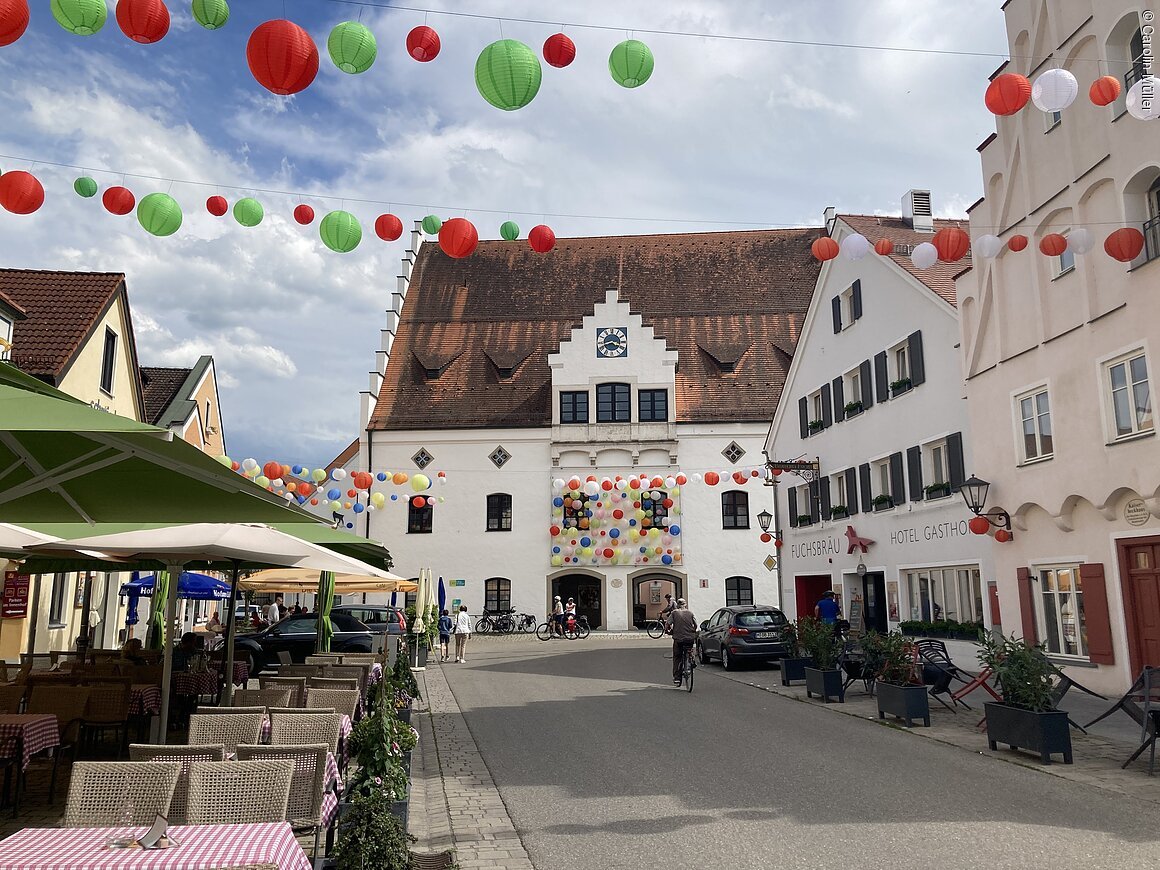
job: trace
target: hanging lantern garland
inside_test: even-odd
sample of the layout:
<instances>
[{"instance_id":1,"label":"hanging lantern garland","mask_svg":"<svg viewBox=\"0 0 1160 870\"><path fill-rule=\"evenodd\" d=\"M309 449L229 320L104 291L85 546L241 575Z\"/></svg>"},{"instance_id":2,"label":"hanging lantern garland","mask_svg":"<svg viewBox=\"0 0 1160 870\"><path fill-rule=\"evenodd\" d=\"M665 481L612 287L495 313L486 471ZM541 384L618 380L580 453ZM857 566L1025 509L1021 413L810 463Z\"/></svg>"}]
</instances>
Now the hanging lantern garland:
<instances>
[{"instance_id":1,"label":"hanging lantern garland","mask_svg":"<svg viewBox=\"0 0 1160 870\"><path fill-rule=\"evenodd\" d=\"M199 25L208 30L215 30L224 27L229 20L230 12L227 0L192 0L192 14Z\"/></svg>"},{"instance_id":2,"label":"hanging lantern garland","mask_svg":"<svg viewBox=\"0 0 1160 870\"><path fill-rule=\"evenodd\" d=\"M301 225L309 225L314 221L315 213L311 206L305 204L301 204L295 207L293 214L294 220Z\"/></svg>"},{"instance_id":3,"label":"hanging lantern garland","mask_svg":"<svg viewBox=\"0 0 1160 870\"><path fill-rule=\"evenodd\" d=\"M613 79L621 86L627 88L636 88L646 83L652 75L654 67L654 58L647 45L637 40L631 39L622 42L615 46L609 56L609 69Z\"/></svg>"},{"instance_id":4,"label":"hanging lantern garland","mask_svg":"<svg viewBox=\"0 0 1160 870\"><path fill-rule=\"evenodd\" d=\"M1020 234L1015 234L1007 241L1007 247L1013 252L1021 252L1026 249L1029 243L1029 240L1027 236Z\"/></svg>"},{"instance_id":5,"label":"hanging lantern garland","mask_svg":"<svg viewBox=\"0 0 1160 870\"><path fill-rule=\"evenodd\" d=\"M0 0L0 47L11 44L18 40L25 32L29 23L30 15L27 0Z\"/></svg>"},{"instance_id":6,"label":"hanging lantern garland","mask_svg":"<svg viewBox=\"0 0 1160 870\"><path fill-rule=\"evenodd\" d=\"M433 213L424 217L422 221L422 230L428 235L434 236L438 234L442 225L442 220Z\"/></svg>"},{"instance_id":7,"label":"hanging lantern garland","mask_svg":"<svg viewBox=\"0 0 1160 870\"><path fill-rule=\"evenodd\" d=\"M1122 86L1120 81L1117 77L1108 75L1097 79L1091 86L1089 90L1089 97L1092 103L1098 106L1107 106L1114 102L1120 95L1122 91Z\"/></svg>"},{"instance_id":8,"label":"hanging lantern garland","mask_svg":"<svg viewBox=\"0 0 1160 870\"><path fill-rule=\"evenodd\" d=\"M395 214L381 214L375 221L375 231L377 236L384 241L393 241L398 239L402 235L403 227L402 222Z\"/></svg>"},{"instance_id":9,"label":"hanging lantern garland","mask_svg":"<svg viewBox=\"0 0 1160 870\"><path fill-rule=\"evenodd\" d=\"M22 170L15 170L0 175L0 207L14 214L25 215L30 214L38 210L44 202L45 195L43 187L38 179L30 173Z\"/></svg>"},{"instance_id":10,"label":"hanging lantern garland","mask_svg":"<svg viewBox=\"0 0 1160 870\"><path fill-rule=\"evenodd\" d=\"M576 47L573 41L563 33L556 33L546 40L543 47L543 57L548 64L557 68L564 68L572 63L576 55Z\"/></svg>"},{"instance_id":11,"label":"hanging lantern garland","mask_svg":"<svg viewBox=\"0 0 1160 870\"><path fill-rule=\"evenodd\" d=\"M102 29L107 19L108 12L105 0L51 0L50 9L54 18L63 29L76 35L85 36L94 35Z\"/></svg>"},{"instance_id":12,"label":"hanging lantern garland","mask_svg":"<svg viewBox=\"0 0 1160 870\"><path fill-rule=\"evenodd\" d=\"M284 19L279 19L265 22L254 29L248 41L246 51L248 65L255 79L268 90L279 95L288 95L300 92L312 83L318 72L319 56L317 47L307 32L294 23Z\"/></svg>"},{"instance_id":13,"label":"hanging lantern garland","mask_svg":"<svg viewBox=\"0 0 1160 870\"><path fill-rule=\"evenodd\" d=\"M262 206L257 200L247 197L238 200L234 207L233 212L236 221L244 227L254 227L261 223L264 217L264 210Z\"/></svg>"},{"instance_id":14,"label":"hanging lantern garland","mask_svg":"<svg viewBox=\"0 0 1160 870\"><path fill-rule=\"evenodd\" d=\"M469 221L463 218L453 218L443 223L438 236L439 245L442 251L450 257L457 259L468 257L473 253L479 242L478 232L475 226Z\"/></svg>"},{"instance_id":15,"label":"hanging lantern garland","mask_svg":"<svg viewBox=\"0 0 1160 870\"><path fill-rule=\"evenodd\" d=\"M500 228L500 234L503 239L509 241L513 241L518 239L520 234L520 228L516 222L509 220L503 223Z\"/></svg>"},{"instance_id":16,"label":"hanging lantern garland","mask_svg":"<svg viewBox=\"0 0 1160 870\"><path fill-rule=\"evenodd\" d=\"M539 61L532 49L525 44L513 39L503 39L486 46L478 57L475 67L475 79L478 91L489 104L506 111L513 111L527 106L535 97L541 85L542 71Z\"/></svg>"},{"instance_id":17,"label":"hanging lantern garland","mask_svg":"<svg viewBox=\"0 0 1160 870\"><path fill-rule=\"evenodd\" d=\"M83 198L91 198L97 193L98 189L97 182L92 178L87 176L83 176L76 179L73 186L76 193Z\"/></svg>"},{"instance_id":18,"label":"hanging lantern garland","mask_svg":"<svg viewBox=\"0 0 1160 870\"><path fill-rule=\"evenodd\" d=\"M149 194L142 199L137 210L138 221L145 230L155 236L164 237L172 235L181 227L183 217L181 209L177 202L168 194L157 192Z\"/></svg>"},{"instance_id":19,"label":"hanging lantern garland","mask_svg":"<svg viewBox=\"0 0 1160 870\"><path fill-rule=\"evenodd\" d=\"M1051 233L1044 236L1040 241L1039 247L1041 252L1045 255L1051 257L1057 257L1062 255L1068 248L1068 240L1062 234L1056 233Z\"/></svg>"},{"instance_id":20,"label":"hanging lantern garland","mask_svg":"<svg viewBox=\"0 0 1160 870\"><path fill-rule=\"evenodd\" d=\"M551 251L555 247L556 239L554 232L551 228L545 225L538 225L529 232L528 239L529 244L533 251L540 253L546 253Z\"/></svg>"},{"instance_id":21,"label":"hanging lantern garland","mask_svg":"<svg viewBox=\"0 0 1160 870\"><path fill-rule=\"evenodd\" d=\"M932 242L937 252L938 259L944 262L956 262L964 257L970 249L970 240L968 234L960 228L954 227L949 227L942 229L935 233Z\"/></svg>"},{"instance_id":22,"label":"hanging lantern garland","mask_svg":"<svg viewBox=\"0 0 1160 870\"><path fill-rule=\"evenodd\" d=\"M985 96L985 102L989 111L998 116L1008 116L1017 113L1030 101L1032 89L1029 80L1024 76L1013 73L1005 73L995 78L988 87Z\"/></svg>"},{"instance_id":23,"label":"hanging lantern garland","mask_svg":"<svg viewBox=\"0 0 1160 870\"><path fill-rule=\"evenodd\" d=\"M329 249L338 253L348 253L352 251L362 242L362 229L356 217L349 212L342 210L336 210L328 213L321 221L319 227L320 236L323 242Z\"/></svg>"},{"instance_id":24,"label":"hanging lantern garland","mask_svg":"<svg viewBox=\"0 0 1160 870\"><path fill-rule=\"evenodd\" d=\"M1143 77L1129 89L1125 98L1125 105L1129 114L1138 120L1145 121L1152 121L1160 119L1160 101L1157 97L1157 92L1160 88L1160 81L1154 76L1148 75Z\"/></svg>"},{"instance_id":25,"label":"hanging lantern garland","mask_svg":"<svg viewBox=\"0 0 1160 870\"><path fill-rule=\"evenodd\" d=\"M1032 88L1031 97L1033 104L1042 111L1048 113L1060 112L1070 107L1078 95L1079 85L1074 75L1066 70L1060 69L1050 69L1041 74L1036 80Z\"/></svg>"},{"instance_id":26,"label":"hanging lantern garland","mask_svg":"<svg viewBox=\"0 0 1160 870\"><path fill-rule=\"evenodd\" d=\"M440 39L436 31L430 27L423 25L410 30L406 40L407 53L415 60L421 62L429 62L434 60L439 53L441 46Z\"/></svg>"},{"instance_id":27,"label":"hanging lantern garland","mask_svg":"<svg viewBox=\"0 0 1160 870\"><path fill-rule=\"evenodd\" d=\"M208 198L206 202L206 208L209 213L217 218L223 216L229 211L229 204L225 197L220 195L215 195Z\"/></svg>"},{"instance_id":28,"label":"hanging lantern garland","mask_svg":"<svg viewBox=\"0 0 1160 870\"><path fill-rule=\"evenodd\" d=\"M833 259L837 257L840 251L840 247L836 241L828 236L817 238L811 245L811 251L814 257L821 262L825 262Z\"/></svg>"},{"instance_id":29,"label":"hanging lantern garland","mask_svg":"<svg viewBox=\"0 0 1160 870\"><path fill-rule=\"evenodd\" d=\"M123 186L113 186L106 189L102 197L102 202L106 210L115 215L126 215L133 211L135 204L135 198L132 192Z\"/></svg>"},{"instance_id":30,"label":"hanging lantern garland","mask_svg":"<svg viewBox=\"0 0 1160 870\"><path fill-rule=\"evenodd\" d=\"M135 42L143 44L152 44L158 42L167 34L170 26L170 13L163 0L118 0L115 14L119 27L126 36Z\"/></svg>"},{"instance_id":31,"label":"hanging lantern garland","mask_svg":"<svg viewBox=\"0 0 1160 870\"><path fill-rule=\"evenodd\" d=\"M877 241L874 246L874 249L877 254L881 256L890 256L894 251L894 244L892 240L884 238Z\"/></svg>"},{"instance_id":32,"label":"hanging lantern garland","mask_svg":"<svg viewBox=\"0 0 1160 870\"><path fill-rule=\"evenodd\" d=\"M1140 230L1129 227L1123 227L1112 232L1105 241L1104 247L1107 254L1118 261L1127 263L1132 261L1142 252L1145 241L1143 234Z\"/></svg>"},{"instance_id":33,"label":"hanging lantern garland","mask_svg":"<svg viewBox=\"0 0 1160 870\"><path fill-rule=\"evenodd\" d=\"M367 71L373 64L377 57L377 44L373 33L365 26L360 23L348 21L337 25L332 29L327 42L328 52L335 66L342 71L349 74L360 74Z\"/></svg>"}]
</instances>

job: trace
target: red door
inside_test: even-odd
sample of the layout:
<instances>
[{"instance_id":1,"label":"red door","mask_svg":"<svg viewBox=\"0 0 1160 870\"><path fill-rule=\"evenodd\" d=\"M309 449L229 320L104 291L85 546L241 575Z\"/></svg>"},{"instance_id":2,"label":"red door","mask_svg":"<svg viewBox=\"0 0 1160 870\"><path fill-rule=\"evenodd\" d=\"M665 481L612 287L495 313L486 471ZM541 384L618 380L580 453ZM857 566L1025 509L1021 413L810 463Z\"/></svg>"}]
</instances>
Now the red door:
<instances>
[{"instance_id":1,"label":"red door","mask_svg":"<svg viewBox=\"0 0 1160 870\"><path fill-rule=\"evenodd\" d=\"M832 581L830 575L799 575L795 579L796 618L814 615L814 608L824 592L832 588Z\"/></svg>"},{"instance_id":2,"label":"red door","mask_svg":"<svg viewBox=\"0 0 1160 870\"><path fill-rule=\"evenodd\" d=\"M1139 673L1144 666L1160 666L1160 540L1149 538L1147 543L1120 542L1120 549L1126 616L1133 673Z\"/></svg>"}]
</instances>

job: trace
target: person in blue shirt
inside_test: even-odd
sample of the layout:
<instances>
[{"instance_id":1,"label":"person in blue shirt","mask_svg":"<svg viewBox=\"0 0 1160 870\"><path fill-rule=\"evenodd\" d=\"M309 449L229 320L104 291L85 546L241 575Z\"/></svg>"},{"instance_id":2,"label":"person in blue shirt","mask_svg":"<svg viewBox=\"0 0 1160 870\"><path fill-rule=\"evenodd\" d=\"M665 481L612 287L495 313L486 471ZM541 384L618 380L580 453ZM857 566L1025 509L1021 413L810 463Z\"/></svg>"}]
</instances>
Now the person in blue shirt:
<instances>
[{"instance_id":1,"label":"person in blue shirt","mask_svg":"<svg viewBox=\"0 0 1160 870\"><path fill-rule=\"evenodd\" d=\"M834 626L841 614L841 609L835 598L835 593L831 590L827 590L815 606L815 617L819 619L824 623Z\"/></svg>"},{"instance_id":2,"label":"person in blue shirt","mask_svg":"<svg viewBox=\"0 0 1160 870\"><path fill-rule=\"evenodd\" d=\"M451 635L454 629L454 623L449 614L448 610L444 609L442 612L438 621L438 630L441 653L441 661L447 661L449 657L449 647Z\"/></svg>"}]
</instances>

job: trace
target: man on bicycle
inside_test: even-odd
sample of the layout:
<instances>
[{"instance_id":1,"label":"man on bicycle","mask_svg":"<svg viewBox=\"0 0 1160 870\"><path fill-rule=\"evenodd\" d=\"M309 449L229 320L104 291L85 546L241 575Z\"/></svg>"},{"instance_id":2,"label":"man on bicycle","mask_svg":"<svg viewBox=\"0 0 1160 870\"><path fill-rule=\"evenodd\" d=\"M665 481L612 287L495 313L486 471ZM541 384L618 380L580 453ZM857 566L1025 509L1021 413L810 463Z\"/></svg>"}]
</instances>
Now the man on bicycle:
<instances>
[{"instance_id":1,"label":"man on bicycle","mask_svg":"<svg viewBox=\"0 0 1160 870\"><path fill-rule=\"evenodd\" d=\"M690 654L695 644L698 633L698 623L693 613L688 609L685 599L678 597L676 604L669 617L673 639L673 683L678 686L681 684L683 667L686 656Z\"/></svg>"},{"instance_id":2,"label":"man on bicycle","mask_svg":"<svg viewBox=\"0 0 1160 870\"><path fill-rule=\"evenodd\" d=\"M671 594L666 593L665 597L666 601L666 605L660 613L660 620L667 630L669 626L669 618L677 606Z\"/></svg>"}]
</instances>

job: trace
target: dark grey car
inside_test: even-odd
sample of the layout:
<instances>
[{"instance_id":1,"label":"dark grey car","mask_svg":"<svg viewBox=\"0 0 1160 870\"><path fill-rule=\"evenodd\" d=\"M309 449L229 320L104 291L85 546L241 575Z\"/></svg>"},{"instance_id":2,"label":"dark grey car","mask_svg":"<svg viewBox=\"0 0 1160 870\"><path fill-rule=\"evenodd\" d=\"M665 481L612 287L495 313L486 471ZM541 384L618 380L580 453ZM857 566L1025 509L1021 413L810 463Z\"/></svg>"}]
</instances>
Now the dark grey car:
<instances>
[{"instance_id":1,"label":"dark grey car","mask_svg":"<svg viewBox=\"0 0 1160 870\"><path fill-rule=\"evenodd\" d=\"M257 675L279 661L279 652L287 652L294 663L304 663L307 656L315 652L318 621L317 613L289 616L262 631L238 635L235 641L235 660L249 662L251 675ZM332 612L331 621L334 633L331 643L331 652L368 653L372 651L372 634L367 627L349 614Z\"/></svg>"},{"instance_id":2,"label":"dark grey car","mask_svg":"<svg viewBox=\"0 0 1160 870\"><path fill-rule=\"evenodd\" d=\"M364 624L373 633L378 634L401 635L405 633L405 619L402 609L385 605L361 604L345 604L334 606L331 613L347 613Z\"/></svg>"},{"instance_id":3,"label":"dark grey car","mask_svg":"<svg viewBox=\"0 0 1160 870\"><path fill-rule=\"evenodd\" d=\"M783 613L775 607L763 605L736 605L719 609L708 619L701 623L698 644L699 657L702 664L718 659L726 670L734 668L742 661L769 661L785 658L788 651L781 632L788 621Z\"/></svg>"}]
</instances>

